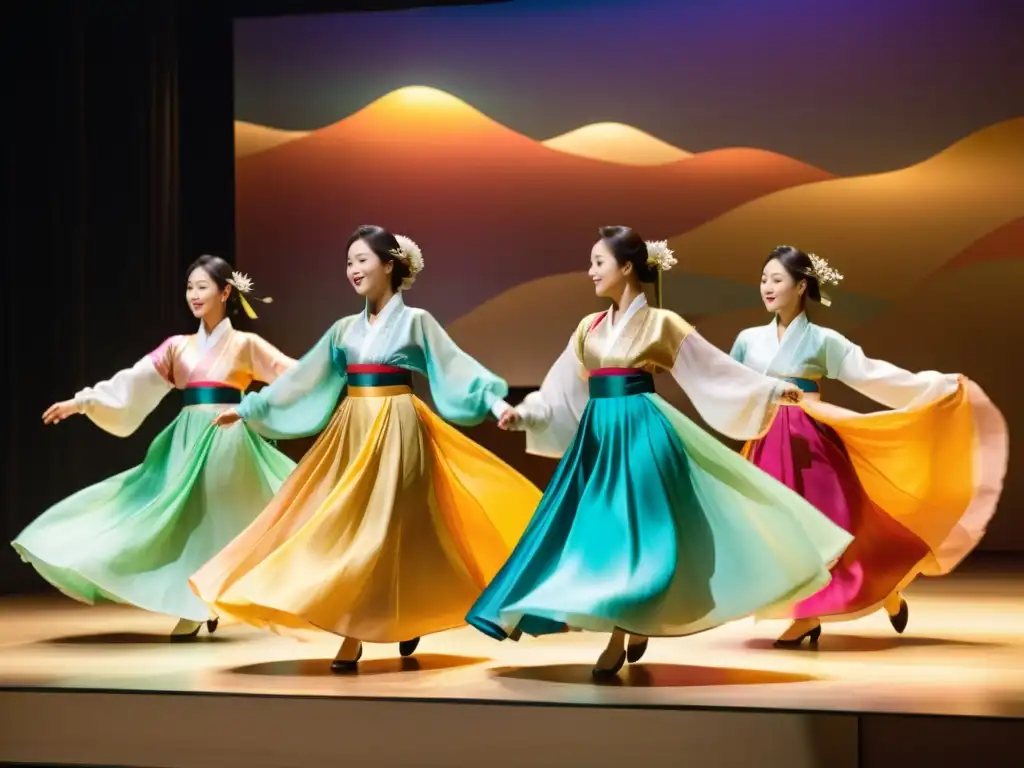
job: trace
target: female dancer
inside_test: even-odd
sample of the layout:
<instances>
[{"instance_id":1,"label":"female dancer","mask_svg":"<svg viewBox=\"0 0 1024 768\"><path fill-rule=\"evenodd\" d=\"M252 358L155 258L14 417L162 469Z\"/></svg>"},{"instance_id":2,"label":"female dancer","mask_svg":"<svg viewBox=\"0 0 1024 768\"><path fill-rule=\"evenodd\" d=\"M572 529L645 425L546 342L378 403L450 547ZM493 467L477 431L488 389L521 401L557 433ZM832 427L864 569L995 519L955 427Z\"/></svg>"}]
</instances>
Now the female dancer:
<instances>
[{"instance_id":1,"label":"female dancer","mask_svg":"<svg viewBox=\"0 0 1024 768\"><path fill-rule=\"evenodd\" d=\"M204 621L212 633L218 622L189 588L188 577L243 530L272 497L295 464L247 428L219 431L212 426L213 417L239 400L252 381L272 382L295 362L257 335L234 330L227 314L239 307L256 317L244 295L252 283L216 255L199 257L188 271L186 298L193 315L201 321L197 334L173 336L130 368L47 409L42 420L53 425L75 414L85 414L99 427L117 436L130 436L171 389L182 389L183 409L151 445L142 464L74 494L43 513L12 542L21 557L64 594L89 604L110 600L181 618L170 636L173 641L195 638Z\"/></svg>"},{"instance_id":2,"label":"female dancer","mask_svg":"<svg viewBox=\"0 0 1024 768\"><path fill-rule=\"evenodd\" d=\"M652 373L669 370L710 426L727 435L752 437L765 433L778 402L799 400L795 386L750 372L704 340L677 314L648 306L640 284L653 282L676 262L664 243L646 243L628 227L604 227L591 253L590 273L598 295L612 300L611 310L584 319L536 393L502 415L500 426L527 431L527 451L562 458L537 511L514 553L467 616L470 623L498 640L521 631L535 636L575 628L612 634L593 671L596 676L615 674L627 659L634 663L645 653L648 636L680 636L706 630L772 605L800 599L827 584L829 564L839 556L851 538L792 491L761 474L655 394Z\"/></svg>"},{"instance_id":3,"label":"female dancer","mask_svg":"<svg viewBox=\"0 0 1024 768\"><path fill-rule=\"evenodd\" d=\"M821 634L821 617L843 621L884 607L896 632L904 632L910 611L900 592L917 574L938 575L949 572L980 541L1000 494L1007 461L1008 441L1005 421L980 388L960 375L931 372L911 373L865 356L861 349L836 332L810 322L804 309L808 300L830 305L821 284L836 284L843 278L822 259L789 246L778 246L765 259L760 288L766 308L776 316L769 325L742 330L732 349L733 358L757 371L798 385L806 393L799 408L783 408L766 436L747 445L744 452L755 465L796 491L855 538L832 571L832 580L824 589L786 611L794 621L777 642L778 647L799 646L806 637L814 644ZM862 416L821 402L819 392L822 378L836 379L892 410Z\"/></svg>"},{"instance_id":4,"label":"female dancer","mask_svg":"<svg viewBox=\"0 0 1024 768\"><path fill-rule=\"evenodd\" d=\"M356 292L367 299L365 312L338 320L292 371L217 419L224 425L241 418L273 435L296 436L323 432L261 517L192 579L195 591L219 611L255 625L276 629L321 629L345 637L331 668L337 672L355 672L364 642L399 643L402 656L411 655L423 635L463 625L466 610L497 571L522 532L541 495L525 478L435 416L411 391L411 372L426 374L437 410L451 422L470 426L504 410L507 385L460 350L429 313L405 306L402 296L424 266L417 244L375 226L362 226L349 238L347 274Z\"/></svg>"}]
</instances>

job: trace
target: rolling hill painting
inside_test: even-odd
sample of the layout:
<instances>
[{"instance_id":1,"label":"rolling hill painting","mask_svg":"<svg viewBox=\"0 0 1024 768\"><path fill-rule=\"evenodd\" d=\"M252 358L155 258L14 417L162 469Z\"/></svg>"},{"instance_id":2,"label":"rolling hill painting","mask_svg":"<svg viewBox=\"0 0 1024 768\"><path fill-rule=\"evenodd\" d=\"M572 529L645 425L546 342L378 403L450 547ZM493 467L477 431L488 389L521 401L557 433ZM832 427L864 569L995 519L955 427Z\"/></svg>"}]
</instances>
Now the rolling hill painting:
<instances>
[{"instance_id":1,"label":"rolling hill painting","mask_svg":"<svg viewBox=\"0 0 1024 768\"><path fill-rule=\"evenodd\" d=\"M357 224L376 223L413 238L422 247L427 267L406 300L431 311L467 351L518 387L536 387L582 315L601 307L585 274L598 226L628 223L650 239L668 239L681 263L664 278L665 302L725 350L740 329L769 320L757 293L763 258L782 242L820 253L846 275L830 309L816 308L815 319L853 338L870 354L909 368L963 372L977 380L1003 409L1012 429L1024 428L1013 356L1024 332L1014 301L1024 288L1024 89L1024 55L1001 23L980 20L967 32L915 0L808 5L792 0L752 5L742 23L725 23L722 9L656 0L636 0L627 18L614 3L528 0L487 6L240 21L236 27L236 260L276 302L261 318L261 330L291 354L301 354L335 318L361 309L345 278L344 242ZM621 34L651 47L668 30L676 42L649 55L607 56L592 41ZM781 39L802 29L804 65L790 57L763 56L750 38ZM948 60L950 34L989 55ZM1006 504L1024 503L1024 483L1010 480ZM834 399L861 410L872 405L838 390ZM1010 478L1024 467L1018 453L1011 456ZM870 62L854 53L871 46ZM666 396L683 403L670 384Z\"/></svg>"}]
</instances>

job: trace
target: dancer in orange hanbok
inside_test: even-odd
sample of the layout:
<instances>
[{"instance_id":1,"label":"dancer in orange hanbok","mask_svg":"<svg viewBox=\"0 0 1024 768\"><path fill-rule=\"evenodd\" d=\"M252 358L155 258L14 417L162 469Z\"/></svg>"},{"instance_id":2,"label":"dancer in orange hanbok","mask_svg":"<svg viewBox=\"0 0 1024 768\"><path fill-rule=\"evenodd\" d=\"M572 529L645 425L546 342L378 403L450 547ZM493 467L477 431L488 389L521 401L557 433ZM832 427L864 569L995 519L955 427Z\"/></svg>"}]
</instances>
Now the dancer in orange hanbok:
<instances>
[{"instance_id":1,"label":"dancer in orange hanbok","mask_svg":"<svg viewBox=\"0 0 1024 768\"><path fill-rule=\"evenodd\" d=\"M785 615L795 620L776 645L797 647L805 639L816 642L821 633L821 620L846 620L884 607L896 632L904 632L910 609L901 592L918 574L939 575L950 572L980 540L998 502L1007 463L1008 439L1005 420L977 385L962 376L931 371L912 373L867 357L860 348L836 332L810 322L804 308L807 300L830 305L821 284L835 284L843 278L823 258L781 245L767 256L761 279L761 293L767 309L776 315L770 324L742 331L734 344L732 356L756 371L800 386L805 394L799 407L783 407L767 435L746 445L745 454L759 467L794 490L855 537L832 571L832 581L816 594L795 604ZM892 410L860 415L821 401L821 380L835 379Z\"/></svg>"},{"instance_id":2,"label":"dancer in orange hanbok","mask_svg":"<svg viewBox=\"0 0 1024 768\"><path fill-rule=\"evenodd\" d=\"M364 642L399 643L401 655L411 655L423 635L464 625L467 610L509 556L542 496L524 477L440 419L411 393L411 373L426 374L437 410L449 421L468 426L506 411L507 384L461 351L428 312L406 306L402 297L424 265L414 242L369 225L353 233L348 243L348 276L356 291L367 299L365 312L338 320L292 371L218 419L222 425L241 418L267 435L289 437L323 433L275 498L255 523L193 577L193 589L219 612L270 629L322 629L345 637L331 668L339 672L356 671Z\"/></svg>"}]
</instances>

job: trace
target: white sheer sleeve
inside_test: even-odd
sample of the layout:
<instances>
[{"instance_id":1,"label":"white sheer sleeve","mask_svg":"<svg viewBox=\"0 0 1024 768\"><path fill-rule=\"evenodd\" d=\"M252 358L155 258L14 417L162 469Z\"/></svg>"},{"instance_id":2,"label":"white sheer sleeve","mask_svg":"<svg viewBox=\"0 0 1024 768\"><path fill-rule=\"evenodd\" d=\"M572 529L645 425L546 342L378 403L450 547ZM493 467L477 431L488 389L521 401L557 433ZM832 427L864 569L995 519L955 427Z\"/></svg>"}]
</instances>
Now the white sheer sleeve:
<instances>
[{"instance_id":1,"label":"white sheer sleeve","mask_svg":"<svg viewBox=\"0 0 1024 768\"><path fill-rule=\"evenodd\" d=\"M902 409L934 402L957 391L960 384L960 376L956 374L944 374L936 371L910 372L886 362L867 357L861 348L834 331L826 338L826 364L829 377L840 381L861 394L889 408Z\"/></svg>"},{"instance_id":2,"label":"white sheer sleeve","mask_svg":"<svg viewBox=\"0 0 1024 768\"><path fill-rule=\"evenodd\" d=\"M151 356L147 355L130 368L120 371L108 380L100 382L77 393L74 399L82 413L102 429L118 437L127 437L137 430L144 420L156 407L173 386L159 371Z\"/></svg>"},{"instance_id":3,"label":"white sheer sleeve","mask_svg":"<svg viewBox=\"0 0 1024 768\"><path fill-rule=\"evenodd\" d=\"M589 397L586 374L576 352L576 336L575 334L547 374L539 390L528 395L516 409L520 419L516 428L526 432L527 453L560 459L575 437L583 411L587 404Z\"/></svg>"},{"instance_id":4,"label":"white sheer sleeve","mask_svg":"<svg viewBox=\"0 0 1024 768\"><path fill-rule=\"evenodd\" d=\"M750 440L763 436L770 426L783 391L791 388L779 380L762 375L743 365L707 341L695 331L691 331L680 345L671 373L701 416L710 427L728 437L738 440Z\"/></svg>"}]
</instances>

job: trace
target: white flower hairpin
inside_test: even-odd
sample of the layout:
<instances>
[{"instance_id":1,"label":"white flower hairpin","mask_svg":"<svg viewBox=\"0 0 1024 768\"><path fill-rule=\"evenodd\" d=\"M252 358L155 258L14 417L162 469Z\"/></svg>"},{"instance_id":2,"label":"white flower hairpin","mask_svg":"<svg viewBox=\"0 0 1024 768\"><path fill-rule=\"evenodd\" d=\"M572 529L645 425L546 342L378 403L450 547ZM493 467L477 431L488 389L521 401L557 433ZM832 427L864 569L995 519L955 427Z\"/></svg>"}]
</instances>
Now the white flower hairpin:
<instances>
[{"instance_id":1,"label":"white flower hairpin","mask_svg":"<svg viewBox=\"0 0 1024 768\"><path fill-rule=\"evenodd\" d=\"M227 283L236 289L243 309L249 318L256 319L257 315L247 299L247 295L251 294L254 284L251 278L246 274L233 270L232 277L227 280ZM272 297L262 297L250 296L255 301L259 301L268 304L273 302Z\"/></svg>"},{"instance_id":2,"label":"white flower hairpin","mask_svg":"<svg viewBox=\"0 0 1024 768\"><path fill-rule=\"evenodd\" d=\"M667 241L646 241L647 253L647 264L653 266L660 272L665 272L669 270L678 263L673 251L668 246Z\"/></svg>"},{"instance_id":3,"label":"white flower hairpin","mask_svg":"<svg viewBox=\"0 0 1024 768\"><path fill-rule=\"evenodd\" d=\"M812 264L813 276L822 284L838 285L844 276L838 271L832 268L829 264L827 260L813 253L808 254Z\"/></svg>"},{"instance_id":4,"label":"white flower hairpin","mask_svg":"<svg viewBox=\"0 0 1024 768\"><path fill-rule=\"evenodd\" d=\"M826 307L830 307L832 303L829 295L823 290L822 286L827 285L838 285L843 278L842 274L830 266L827 260L813 253L809 253L808 256L811 262L812 266L809 276L814 278L818 281L819 287L820 303Z\"/></svg>"},{"instance_id":5,"label":"white flower hairpin","mask_svg":"<svg viewBox=\"0 0 1024 768\"><path fill-rule=\"evenodd\" d=\"M391 249L388 253L407 266L410 274L402 280L399 290L404 291L409 289L413 284L417 276L424 269L424 261L420 247L411 239L403 235L394 235L399 244L399 249Z\"/></svg>"}]
</instances>

